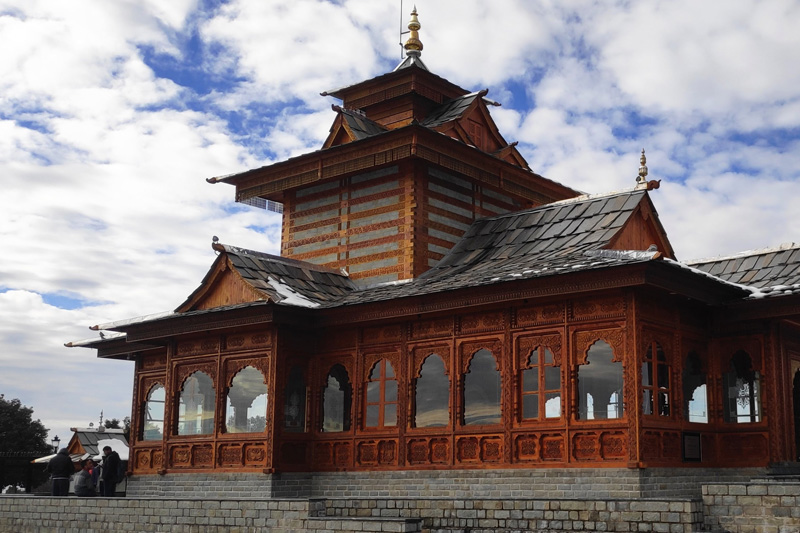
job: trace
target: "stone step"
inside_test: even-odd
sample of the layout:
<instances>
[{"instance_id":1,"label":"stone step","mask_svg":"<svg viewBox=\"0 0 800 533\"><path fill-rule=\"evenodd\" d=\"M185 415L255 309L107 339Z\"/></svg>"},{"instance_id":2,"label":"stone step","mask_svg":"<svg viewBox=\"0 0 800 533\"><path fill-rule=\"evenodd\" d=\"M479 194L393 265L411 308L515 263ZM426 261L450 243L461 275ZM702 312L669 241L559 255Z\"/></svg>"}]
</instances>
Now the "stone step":
<instances>
[{"instance_id":1,"label":"stone step","mask_svg":"<svg viewBox=\"0 0 800 533\"><path fill-rule=\"evenodd\" d=\"M326 532L362 532L385 533L391 532L400 533L415 533L422 532L422 520L417 518L371 517L308 517L306 521L307 531Z\"/></svg>"}]
</instances>

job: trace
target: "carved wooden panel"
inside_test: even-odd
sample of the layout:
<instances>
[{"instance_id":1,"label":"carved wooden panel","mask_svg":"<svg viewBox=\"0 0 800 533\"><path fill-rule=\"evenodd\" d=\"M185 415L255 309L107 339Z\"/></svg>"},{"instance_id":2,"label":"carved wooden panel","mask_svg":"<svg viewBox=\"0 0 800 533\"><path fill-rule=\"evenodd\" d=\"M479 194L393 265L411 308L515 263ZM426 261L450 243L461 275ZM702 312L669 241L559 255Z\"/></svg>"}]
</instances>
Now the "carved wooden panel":
<instances>
[{"instance_id":1,"label":"carved wooden panel","mask_svg":"<svg viewBox=\"0 0 800 533\"><path fill-rule=\"evenodd\" d=\"M384 352L368 352L363 355L363 368L364 374L362 378L362 382L367 381L374 366L381 360L386 359L391 365L395 373L395 379L397 379L399 384L403 373L400 364L400 354L396 351L388 351Z\"/></svg>"},{"instance_id":2,"label":"carved wooden panel","mask_svg":"<svg viewBox=\"0 0 800 533\"><path fill-rule=\"evenodd\" d=\"M412 367L412 372L411 379L415 379L420 377L421 369L424 362L427 357L432 354L438 355L442 360L444 364L444 374L449 376L450 372L451 352L450 344L430 344L432 345L416 346L411 349Z\"/></svg>"},{"instance_id":3,"label":"carved wooden panel","mask_svg":"<svg viewBox=\"0 0 800 533\"><path fill-rule=\"evenodd\" d=\"M269 347L272 343L271 334L268 332L233 334L224 338L223 350L228 351L233 351L255 349Z\"/></svg>"},{"instance_id":4,"label":"carved wooden panel","mask_svg":"<svg viewBox=\"0 0 800 533\"><path fill-rule=\"evenodd\" d=\"M613 351L612 362L619 362L623 361L625 352L625 330L621 328L590 331L579 331L575 333L575 348L577 356L577 364L586 364L587 360L588 351L592 344L599 340L603 340L610 345Z\"/></svg>"},{"instance_id":5,"label":"carved wooden panel","mask_svg":"<svg viewBox=\"0 0 800 533\"><path fill-rule=\"evenodd\" d=\"M643 328L640 335L640 356L642 361L646 355L647 351L654 342L659 344L663 350L665 355L667 364L672 366L676 365L675 357L676 353L674 349L674 335L670 332L655 330L648 328ZM652 354L654 364L655 362L656 354Z\"/></svg>"},{"instance_id":6,"label":"carved wooden panel","mask_svg":"<svg viewBox=\"0 0 800 533\"><path fill-rule=\"evenodd\" d=\"M215 354L219 352L220 345L220 341L219 337L209 337L209 338L198 340L182 342L178 343L176 353L177 357L211 354Z\"/></svg>"},{"instance_id":7,"label":"carved wooden panel","mask_svg":"<svg viewBox=\"0 0 800 533\"><path fill-rule=\"evenodd\" d=\"M452 317L413 322L410 327L411 334L411 338L416 340L448 336L452 336L454 329L454 323Z\"/></svg>"},{"instance_id":8,"label":"carved wooden panel","mask_svg":"<svg viewBox=\"0 0 800 533\"><path fill-rule=\"evenodd\" d=\"M319 442L314 444L313 455L314 466L323 469L345 469L351 466L353 462L352 443L343 441L328 441L326 442Z\"/></svg>"},{"instance_id":9,"label":"carved wooden panel","mask_svg":"<svg viewBox=\"0 0 800 533\"><path fill-rule=\"evenodd\" d=\"M326 330L323 335L325 348L331 350L338 350L356 347L357 341L357 329L338 329L336 330Z\"/></svg>"},{"instance_id":10,"label":"carved wooden panel","mask_svg":"<svg viewBox=\"0 0 800 533\"><path fill-rule=\"evenodd\" d=\"M503 444L504 440L503 436L489 435L483 436L473 436L457 437L456 444L456 459L457 463L502 463L504 450Z\"/></svg>"},{"instance_id":11,"label":"carved wooden panel","mask_svg":"<svg viewBox=\"0 0 800 533\"><path fill-rule=\"evenodd\" d=\"M246 444L244 447L244 461L246 466L262 466L266 465L267 454L265 446L260 444Z\"/></svg>"},{"instance_id":12,"label":"carved wooden panel","mask_svg":"<svg viewBox=\"0 0 800 533\"><path fill-rule=\"evenodd\" d=\"M579 432L573 434L571 446L572 457L578 461L597 461L601 459L600 432Z\"/></svg>"},{"instance_id":13,"label":"carved wooden panel","mask_svg":"<svg viewBox=\"0 0 800 533\"><path fill-rule=\"evenodd\" d=\"M517 338L518 356L518 362L519 368L529 368L528 362L531 352L538 347L547 347L553 352L554 365L561 366L562 346L562 337L559 333L551 335L521 336Z\"/></svg>"},{"instance_id":14,"label":"carved wooden panel","mask_svg":"<svg viewBox=\"0 0 800 533\"><path fill-rule=\"evenodd\" d=\"M540 436L537 434L525 434L521 435L516 435L514 443L515 459L520 462L525 462L536 461L540 459L540 444L539 446Z\"/></svg>"},{"instance_id":15,"label":"carved wooden panel","mask_svg":"<svg viewBox=\"0 0 800 533\"><path fill-rule=\"evenodd\" d=\"M603 432L600 439L600 452L602 457L607 460L612 459L617 459L622 460L628 457L628 437L623 431L616 431L612 432Z\"/></svg>"},{"instance_id":16,"label":"carved wooden panel","mask_svg":"<svg viewBox=\"0 0 800 533\"><path fill-rule=\"evenodd\" d=\"M239 466L243 466L243 449L241 444L223 444L219 446L218 453L218 465L226 467Z\"/></svg>"},{"instance_id":17,"label":"carved wooden panel","mask_svg":"<svg viewBox=\"0 0 800 533\"><path fill-rule=\"evenodd\" d=\"M201 445L196 445L192 447L193 462L194 466L212 466L214 463L214 455L212 446L209 444L205 444Z\"/></svg>"},{"instance_id":18,"label":"carved wooden panel","mask_svg":"<svg viewBox=\"0 0 800 533\"><path fill-rule=\"evenodd\" d=\"M170 467L192 467L192 451L190 445L172 445L169 450L170 462Z\"/></svg>"},{"instance_id":19,"label":"carved wooden panel","mask_svg":"<svg viewBox=\"0 0 800 533\"><path fill-rule=\"evenodd\" d=\"M362 343L367 344L396 343L402 341L402 327L399 323L387 326L368 327L362 328Z\"/></svg>"},{"instance_id":20,"label":"carved wooden panel","mask_svg":"<svg viewBox=\"0 0 800 533\"><path fill-rule=\"evenodd\" d=\"M559 434L555 434L551 435L543 435L541 439L541 457L543 461L562 461L566 458L565 449L565 437Z\"/></svg>"},{"instance_id":21,"label":"carved wooden panel","mask_svg":"<svg viewBox=\"0 0 800 533\"><path fill-rule=\"evenodd\" d=\"M543 325L550 324L563 323L565 318L565 307L563 303L554 304L537 307L529 307L518 309L515 314L515 327L521 327Z\"/></svg>"},{"instance_id":22,"label":"carved wooden panel","mask_svg":"<svg viewBox=\"0 0 800 533\"><path fill-rule=\"evenodd\" d=\"M163 452L160 448L152 451L151 458L151 464L153 469L158 470L162 469L166 466L164 463L164 459Z\"/></svg>"},{"instance_id":23,"label":"carved wooden panel","mask_svg":"<svg viewBox=\"0 0 800 533\"><path fill-rule=\"evenodd\" d=\"M409 464L416 465L438 464L440 465L449 463L451 448L449 438L443 437L429 437L427 438L413 438L408 440L406 446L406 458Z\"/></svg>"},{"instance_id":24,"label":"carved wooden panel","mask_svg":"<svg viewBox=\"0 0 800 533\"><path fill-rule=\"evenodd\" d=\"M159 385L164 386L165 380L165 376L148 376L142 378L141 383L140 392L141 390L141 397L140 401L146 401L150 392L155 385Z\"/></svg>"},{"instance_id":25,"label":"carved wooden panel","mask_svg":"<svg viewBox=\"0 0 800 533\"><path fill-rule=\"evenodd\" d=\"M597 298L573 301L570 307L570 319L574 321L596 320L598 319L622 317L625 316L626 308L626 302L623 295L615 295L602 298Z\"/></svg>"},{"instance_id":26,"label":"carved wooden panel","mask_svg":"<svg viewBox=\"0 0 800 533\"><path fill-rule=\"evenodd\" d=\"M397 464L398 454L398 444L396 439L375 439L377 440L360 441L356 447L356 466L392 466Z\"/></svg>"},{"instance_id":27,"label":"carved wooden panel","mask_svg":"<svg viewBox=\"0 0 800 533\"><path fill-rule=\"evenodd\" d=\"M134 456L133 473L150 473L160 468L161 468L161 452L160 448L147 448L143 449L136 449Z\"/></svg>"},{"instance_id":28,"label":"carved wooden panel","mask_svg":"<svg viewBox=\"0 0 800 533\"><path fill-rule=\"evenodd\" d=\"M469 334L502 330L505 328L506 316L504 311L496 311L492 312L488 312L471 314L460 317L460 333Z\"/></svg>"}]
</instances>

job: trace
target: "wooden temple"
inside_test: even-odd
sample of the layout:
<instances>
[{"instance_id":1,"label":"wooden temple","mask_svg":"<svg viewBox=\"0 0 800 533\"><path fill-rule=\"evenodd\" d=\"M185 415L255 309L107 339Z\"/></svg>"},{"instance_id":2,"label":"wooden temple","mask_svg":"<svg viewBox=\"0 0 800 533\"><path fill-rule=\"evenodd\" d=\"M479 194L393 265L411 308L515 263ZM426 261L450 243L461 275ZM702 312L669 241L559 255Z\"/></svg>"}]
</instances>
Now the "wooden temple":
<instances>
[{"instance_id":1,"label":"wooden temple","mask_svg":"<svg viewBox=\"0 0 800 533\"><path fill-rule=\"evenodd\" d=\"M233 185L239 202L274 202L283 206L281 256L212 243L218 255L199 287L174 312L95 326L105 338L70 344L97 348L99 357L135 362L129 471L135 476L184 473L374 471L473 469L762 467L797 460L800 446L800 247L791 245L687 264L678 261L656 210L642 152L639 176L629 191L586 195L536 174L492 121L487 91L470 92L431 72L422 61L416 13L412 15L406 58L393 72L324 94L338 99L330 134L319 151L211 181Z\"/></svg>"}]
</instances>

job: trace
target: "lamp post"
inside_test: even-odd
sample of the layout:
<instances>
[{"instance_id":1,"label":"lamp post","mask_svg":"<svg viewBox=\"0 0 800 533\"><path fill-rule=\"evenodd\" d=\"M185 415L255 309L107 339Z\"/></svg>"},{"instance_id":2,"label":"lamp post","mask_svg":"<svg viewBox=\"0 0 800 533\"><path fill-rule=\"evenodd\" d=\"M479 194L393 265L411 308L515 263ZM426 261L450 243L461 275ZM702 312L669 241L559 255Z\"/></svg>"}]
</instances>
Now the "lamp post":
<instances>
[{"instance_id":1,"label":"lamp post","mask_svg":"<svg viewBox=\"0 0 800 533\"><path fill-rule=\"evenodd\" d=\"M60 440L58 436L56 435L52 440L52 444L54 448L54 453L58 453L58 447L60 443Z\"/></svg>"}]
</instances>

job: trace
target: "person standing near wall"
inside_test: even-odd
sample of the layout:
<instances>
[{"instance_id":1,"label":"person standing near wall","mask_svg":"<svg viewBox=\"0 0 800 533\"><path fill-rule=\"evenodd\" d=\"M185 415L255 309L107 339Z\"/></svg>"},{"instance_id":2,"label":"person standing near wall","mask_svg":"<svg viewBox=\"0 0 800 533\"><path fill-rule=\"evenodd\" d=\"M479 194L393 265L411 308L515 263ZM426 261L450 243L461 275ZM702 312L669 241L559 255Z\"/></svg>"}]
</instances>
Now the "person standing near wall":
<instances>
[{"instance_id":1,"label":"person standing near wall","mask_svg":"<svg viewBox=\"0 0 800 533\"><path fill-rule=\"evenodd\" d=\"M115 494L116 485L118 481L118 472L120 465L120 458L118 453L109 446L105 446L103 449L103 455L104 453L101 479L102 477L102 495L106 497L113 497Z\"/></svg>"},{"instance_id":2,"label":"person standing near wall","mask_svg":"<svg viewBox=\"0 0 800 533\"><path fill-rule=\"evenodd\" d=\"M51 496L68 496L69 490L69 484L70 476L75 473L75 469L67 448L61 448L57 454L50 460L47 466L47 471L51 473L52 484L51 491Z\"/></svg>"},{"instance_id":3,"label":"person standing near wall","mask_svg":"<svg viewBox=\"0 0 800 533\"><path fill-rule=\"evenodd\" d=\"M94 465L93 461L90 458L82 462L82 468L75 477L74 491L76 496L83 497L92 497L96 496L96 493L94 485L92 481L92 475L91 471Z\"/></svg>"}]
</instances>

